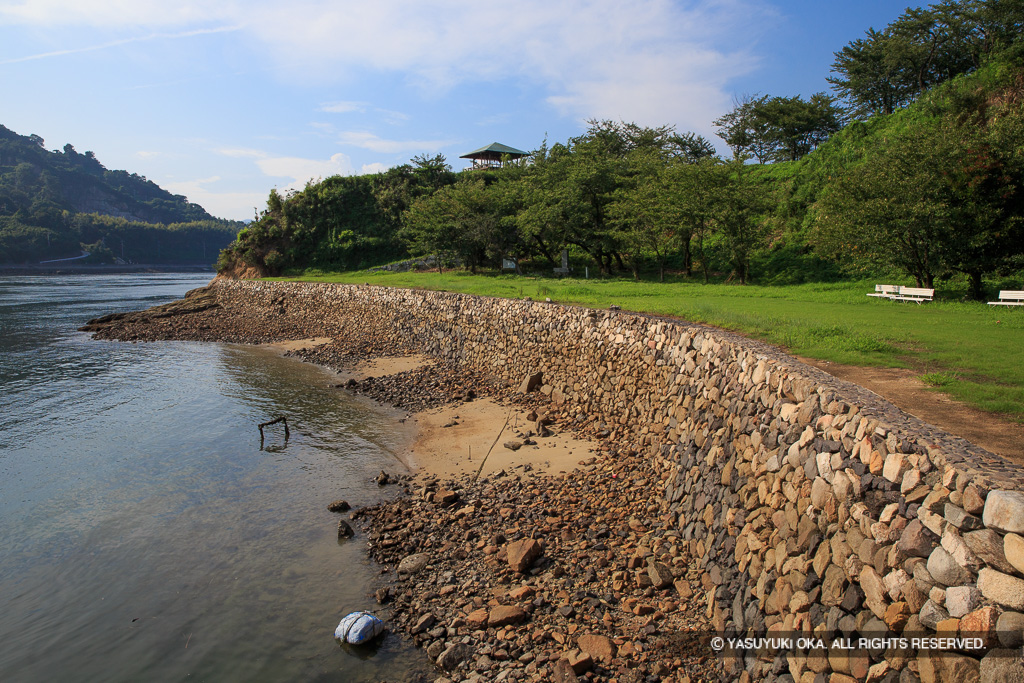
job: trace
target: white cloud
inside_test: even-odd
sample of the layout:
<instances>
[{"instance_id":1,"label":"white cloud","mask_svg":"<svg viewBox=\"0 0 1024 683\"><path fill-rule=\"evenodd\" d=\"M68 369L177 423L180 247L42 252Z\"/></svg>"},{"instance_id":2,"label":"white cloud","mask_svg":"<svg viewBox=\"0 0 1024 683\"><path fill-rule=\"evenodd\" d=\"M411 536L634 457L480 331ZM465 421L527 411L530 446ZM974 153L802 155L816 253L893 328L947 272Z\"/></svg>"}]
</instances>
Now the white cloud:
<instances>
[{"instance_id":1,"label":"white cloud","mask_svg":"<svg viewBox=\"0 0 1024 683\"><path fill-rule=\"evenodd\" d=\"M407 151L434 151L453 143L451 140L393 140L383 139L372 133L365 131L347 131L339 134L339 141L343 144L362 148L381 153L397 153Z\"/></svg>"},{"instance_id":2,"label":"white cloud","mask_svg":"<svg viewBox=\"0 0 1024 683\"><path fill-rule=\"evenodd\" d=\"M268 157L257 160L256 164L265 175L277 178L286 178L291 181L286 185L286 189L300 190L308 181L338 175L351 175L355 172L353 166L348 156L342 153L336 153L326 160L309 159L294 157Z\"/></svg>"},{"instance_id":3,"label":"white cloud","mask_svg":"<svg viewBox=\"0 0 1024 683\"><path fill-rule=\"evenodd\" d=\"M377 162L362 165L359 173L363 175L370 174L383 173L391 167L386 164Z\"/></svg>"},{"instance_id":4,"label":"white cloud","mask_svg":"<svg viewBox=\"0 0 1024 683\"><path fill-rule=\"evenodd\" d=\"M318 109L318 111L330 113L338 113L361 112L366 110L366 103L362 102L340 101L341 102L328 103L322 104Z\"/></svg>"},{"instance_id":5,"label":"white cloud","mask_svg":"<svg viewBox=\"0 0 1024 683\"><path fill-rule=\"evenodd\" d=\"M251 13L251 29L268 47L286 74L304 73L309 79L337 78L370 70L403 74L426 95L440 97L453 85L464 82L525 81L544 88L561 114L582 118L611 115L651 126L674 122L686 128L704 125L729 104L726 81L754 69L757 60L744 48L760 30L759 24L770 12L763 0L710 0L682 3L665 0L567 0L555 3L545 0L482 3L475 0L426 0L413 4L401 0L349 3L332 0L301 0L286 4L264 4Z\"/></svg>"},{"instance_id":6,"label":"white cloud","mask_svg":"<svg viewBox=\"0 0 1024 683\"><path fill-rule=\"evenodd\" d=\"M409 115L401 112L384 109L375 109L376 113L380 114L385 122L391 125L396 125L407 121L411 119Z\"/></svg>"},{"instance_id":7,"label":"white cloud","mask_svg":"<svg viewBox=\"0 0 1024 683\"><path fill-rule=\"evenodd\" d=\"M65 25L80 25L107 28L124 26L135 27L180 26L204 22L223 20L228 17L244 17L243 8L229 0L217 3L178 1L169 3L164 0L23 0L19 2L3 2L0 6L0 24L39 24L48 26Z\"/></svg>"},{"instance_id":8,"label":"white cloud","mask_svg":"<svg viewBox=\"0 0 1024 683\"><path fill-rule=\"evenodd\" d=\"M257 209L265 207L268 193L234 192L217 191L206 186L220 182L219 176L209 178L162 184L168 191L185 196L192 202L197 203L214 216L236 220L245 220L253 217Z\"/></svg>"},{"instance_id":9,"label":"white cloud","mask_svg":"<svg viewBox=\"0 0 1024 683\"><path fill-rule=\"evenodd\" d=\"M276 0L226 0L216 3L187 0L168 4L165 0L0 0L0 24L55 26L85 26L138 31L143 35L122 40L145 40L239 27L248 42L270 58L282 79L325 83L377 74L388 79L403 78L427 97L444 97L449 88L462 83L506 83L539 87L550 105L567 117L618 117L645 125L675 124L684 129L708 130L711 119L729 105L728 81L758 66L749 48L774 12L767 0L563 0L555 3L548 0L422 0L413 4L407 0L295 0L286 4ZM350 136L348 143L379 151L398 151L416 148L410 143ZM360 111L371 106L360 102L326 102L321 110L332 114ZM106 43L85 49L97 49L117 43Z\"/></svg>"}]
</instances>

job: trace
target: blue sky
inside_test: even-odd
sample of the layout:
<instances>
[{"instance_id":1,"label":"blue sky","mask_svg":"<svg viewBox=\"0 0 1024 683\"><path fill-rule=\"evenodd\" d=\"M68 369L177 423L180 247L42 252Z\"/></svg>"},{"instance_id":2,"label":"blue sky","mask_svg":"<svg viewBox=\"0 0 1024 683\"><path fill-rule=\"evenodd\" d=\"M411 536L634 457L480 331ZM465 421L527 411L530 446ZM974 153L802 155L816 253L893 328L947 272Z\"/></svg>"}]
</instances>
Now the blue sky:
<instances>
[{"instance_id":1,"label":"blue sky","mask_svg":"<svg viewBox=\"0 0 1024 683\"><path fill-rule=\"evenodd\" d=\"M268 190L300 188L311 178L381 171L420 154L444 154L456 170L465 166L459 155L495 141L527 150L579 134L590 118L615 119L702 133L726 152L711 123L745 94L805 95L825 90L834 52L872 27L881 28L905 10L903 1L721 0L683 2L667 0L362 0L219 0L0 0L0 123L22 135L40 134L50 150L71 142L80 153L91 149L105 166L139 173L225 218L248 219L265 206Z\"/></svg>"}]
</instances>

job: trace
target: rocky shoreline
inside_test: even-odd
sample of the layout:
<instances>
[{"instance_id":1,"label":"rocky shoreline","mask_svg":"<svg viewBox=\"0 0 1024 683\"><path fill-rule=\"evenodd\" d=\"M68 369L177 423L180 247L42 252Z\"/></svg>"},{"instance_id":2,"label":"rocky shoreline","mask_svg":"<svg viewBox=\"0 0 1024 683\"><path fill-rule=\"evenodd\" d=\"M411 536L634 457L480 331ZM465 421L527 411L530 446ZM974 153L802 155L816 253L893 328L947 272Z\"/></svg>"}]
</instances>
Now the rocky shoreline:
<instances>
[{"instance_id":1,"label":"rocky shoreline","mask_svg":"<svg viewBox=\"0 0 1024 683\"><path fill-rule=\"evenodd\" d=\"M711 627L703 597L714 585L706 573L686 562L663 494L668 473L655 471L650 460L639 456L639 445L612 438L611 431L558 408L536 382L514 387L458 364L437 359L423 368L343 383L338 387L414 413L486 397L530 412L530 421L511 437L527 444L553 430L571 430L600 444L569 473L544 474L526 465L475 479L474 475L420 476L407 483L407 496L347 513L352 525L362 527L370 556L381 565L382 582L375 598L385 607L387 625L406 634L438 668L438 681L604 681L621 683L730 680L707 643ZM282 317L258 320L221 308L209 286L189 292L181 301L139 312L102 317L81 328L102 339L129 341L188 340L262 344L322 335L332 337L328 343L292 350L286 354L339 371L350 371L372 359L413 353L415 346L393 337L364 335L328 322L315 331Z\"/></svg>"},{"instance_id":2,"label":"rocky shoreline","mask_svg":"<svg viewBox=\"0 0 1024 683\"><path fill-rule=\"evenodd\" d=\"M710 626L698 597L711 579L695 567L680 563L679 538L662 526L667 510L659 501L662 481L640 458L606 443L599 455L583 460L575 471L561 476L536 475L525 468L501 472L474 482L470 475L448 479L430 478L417 482L413 495L358 511L353 517L366 522L371 554L395 578L377 594L378 600L393 607L392 623L410 635L444 673L437 681L576 681L579 675L590 681L709 681L726 679L707 642Z\"/></svg>"},{"instance_id":3,"label":"rocky shoreline","mask_svg":"<svg viewBox=\"0 0 1024 683\"><path fill-rule=\"evenodd\" d=\"M355 521L367 524L373 552L396 583L379 598L392 601L392 622L410 633L440 667L440 680L597 680L604 681L763 680L775 683L916 683L1024 680L1024 494L1019 467L896 408L871 392L812 368L768 345L686 321L536 302L367 286L255 281L217 281L168 309L97 321L89 329L102 336L130 339L203 339L252 343L317 337L331 341L296 353L335 368L356 368L379 357L413 355L432 359L433 369L356 381L350 389L419 410L420 429L441 444L448 424L428 424L440 404L469 417L495 399L535 412L507 447L539 440L544 429L588 433L596 443L584 458L550 459L563 472L542 477L511 458L478 480L443 473L410 486L408 499L357 513ZM450 441L428 455L462 473L473 455ZM713 659L710 645L736 653Z\"/></svg>"}]
</instances>

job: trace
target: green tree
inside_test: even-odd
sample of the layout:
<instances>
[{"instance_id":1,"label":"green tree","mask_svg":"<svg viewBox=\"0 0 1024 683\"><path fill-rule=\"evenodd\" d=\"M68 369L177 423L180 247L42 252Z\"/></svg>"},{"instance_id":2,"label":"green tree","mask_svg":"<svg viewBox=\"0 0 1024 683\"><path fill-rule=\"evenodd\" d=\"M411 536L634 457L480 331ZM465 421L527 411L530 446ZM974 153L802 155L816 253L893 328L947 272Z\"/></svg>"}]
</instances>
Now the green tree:
<instances>
[{"instance_id":1,"label":"green tree","mask_svg":"<svg viewBox=\"0 0 1024 683\"><path fill-rule=\"evenodd\" d=\"M766 230L766 213L769 209L768 199L762 187L755 182L749 170L740 159L728 163L728 178L723 185L716 213L718 231L726 248L734 274L743 285L749 282L751 257L757 249L763 247Z\"/></svg>"},{"instance_id":2,"label":"green tree","mask_svg":"<svg viewBox=\"0 0 1024 683\"><path fill-rule=\"evenodd\" d=\"M769 124L766 118L760 115L761 108L769 100L768 95L762 96L746 96L734 105L733 110L715 120L714 124L718 130L718 136L726 142L737 157L753 156L756 161L762 164L770 162L776 150L776 144L770 135Z\"/></svg>"},{"instance_id":3,"label":"green tree","mask_svg":"<svg viewBox=\"0 0 1024 683\"><path fill-rule=\"evenodd\" d=\"M715 120L719 135L731 147L738 159L751 154L760 164L775 161L794 161L809 153L841 128L842 114L834 99L824 93L816 93L806 101L801 97L749 97L737 104L732 111Z\"/></svg>"},{"instance_id":4,"label":"green tree","mask_svg":"<svg viewBox=\"0 0 1024 683\"><path fill-rule=\"evenodd\" d=\"M855 40L836 52L829 81L839 96L845 100L853 117L862 118L877 114L890 114L913 101L922 93L933 86L979 68L987 56L1001 51L1018 42L1024 28L1024 4L1019 0L944 0L924 8L910 8L882 30L869 29L863 38Z\"/></svg>"},{"instance_id":5,"label":"green tree","mask_svg":"<svg viewBox=\"0 0 1024 683\"><path fill-rule=\"evenodd\" d=\"M863 162L848 170L829 187L817 206L819 248L834 256L852 256L859 261L902 269L915 278L918 286L933 287L936 278L958 271L968 277L972 298L983 299L983 277L1009 264L1024 251L1024 209L1019 152L1013 146L1024 142L1024 119L1020 104L1010 105L997 120L959 120L951 116L938 120L925 120L904 129L870 151Z\"/></svg>"}]
</instances>

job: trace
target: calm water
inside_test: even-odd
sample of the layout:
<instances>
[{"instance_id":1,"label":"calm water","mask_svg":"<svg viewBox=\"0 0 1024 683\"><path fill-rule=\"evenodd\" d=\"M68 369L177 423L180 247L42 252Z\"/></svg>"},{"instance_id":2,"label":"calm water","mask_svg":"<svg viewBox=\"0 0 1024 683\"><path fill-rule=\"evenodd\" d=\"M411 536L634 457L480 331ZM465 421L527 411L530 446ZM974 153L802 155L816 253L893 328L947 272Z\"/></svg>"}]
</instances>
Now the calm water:
<instances>
[{"instance_id":1,"label":"calm water","mask_svg":"<svg viewBox=\"0 0 1024 683\"><path fill-rule=\"evenodd\" d=\"M175 299L209 278L193 274L0 278L0 681L153 681L360 681L399 680L424 658L391 634L372 653L341 649L332 638L334 625L350 610L376 607L369 593L375 571L366 558L361 539L338 543L335 515L326 511L326 503L342 496L355 506L372 503L382 495L369 479L381 469L401 471L393 454L400 443L388 416L327 387L331 374L258 348L178 342L139 344L94 341L74 328L103 313L137 309ZM256 423L287 414L293 436L286 446L279 426L269 428L266 448L261 450Z\"/></svg>"}]
</instances>

